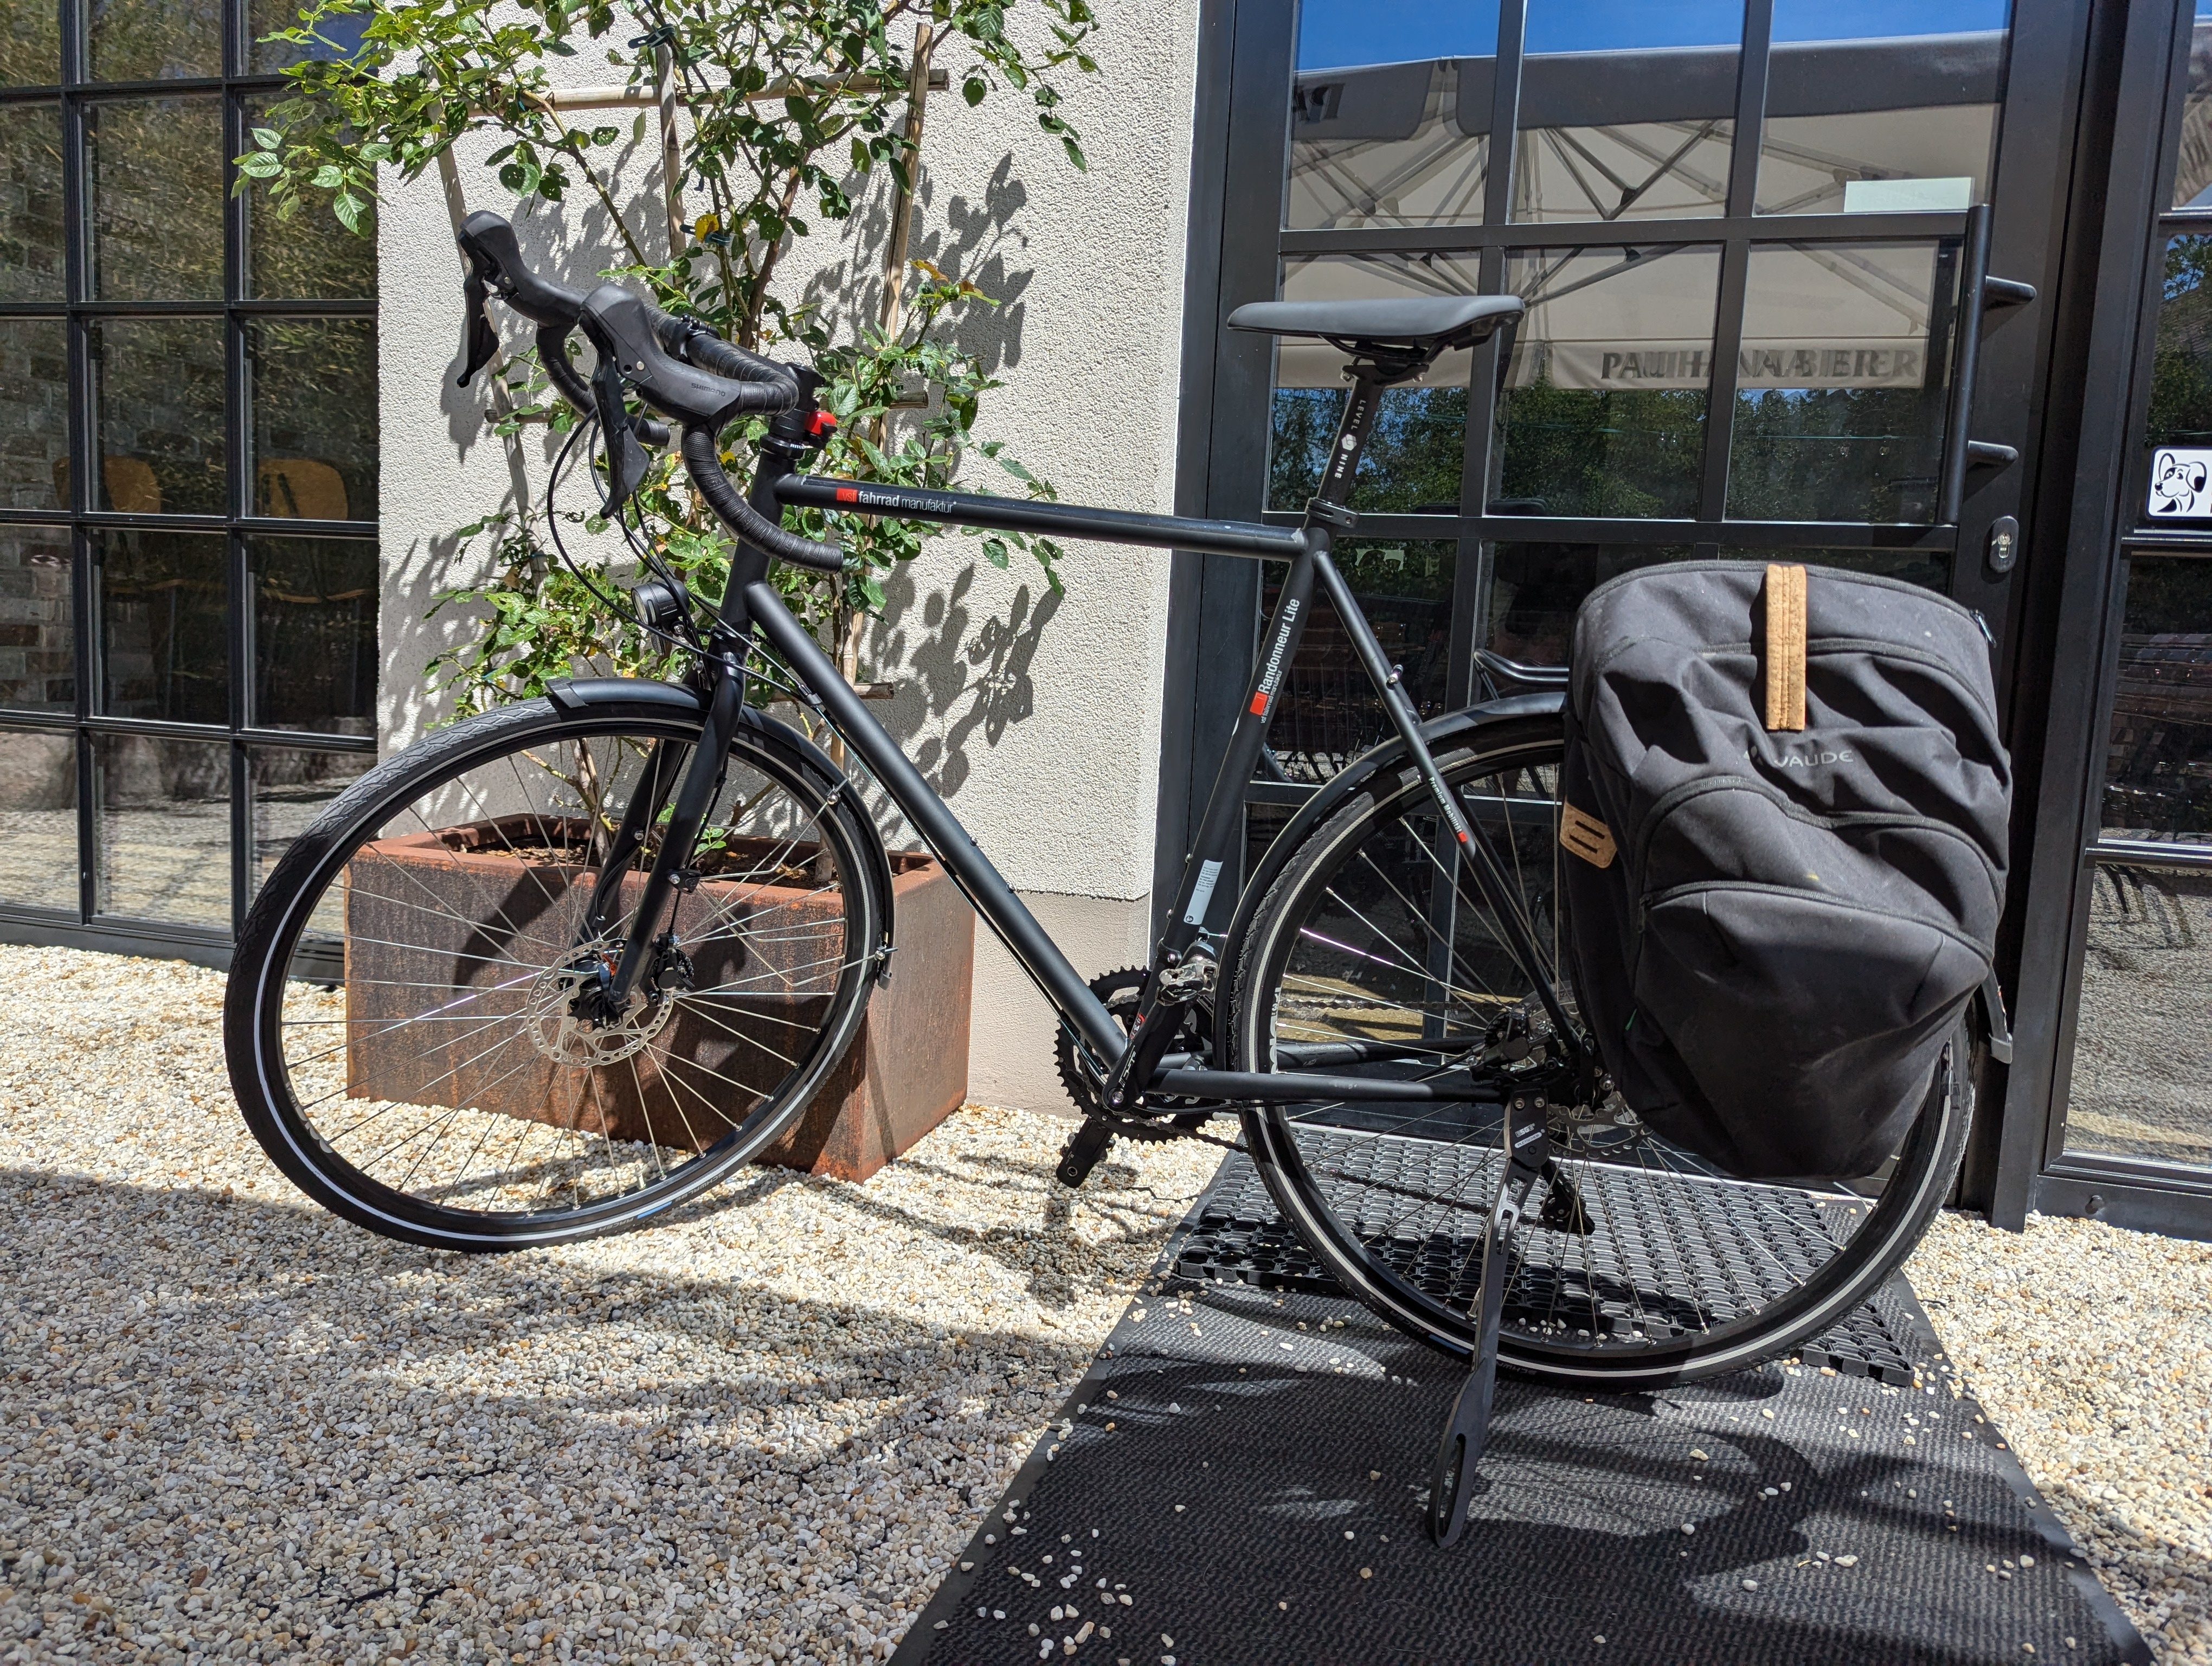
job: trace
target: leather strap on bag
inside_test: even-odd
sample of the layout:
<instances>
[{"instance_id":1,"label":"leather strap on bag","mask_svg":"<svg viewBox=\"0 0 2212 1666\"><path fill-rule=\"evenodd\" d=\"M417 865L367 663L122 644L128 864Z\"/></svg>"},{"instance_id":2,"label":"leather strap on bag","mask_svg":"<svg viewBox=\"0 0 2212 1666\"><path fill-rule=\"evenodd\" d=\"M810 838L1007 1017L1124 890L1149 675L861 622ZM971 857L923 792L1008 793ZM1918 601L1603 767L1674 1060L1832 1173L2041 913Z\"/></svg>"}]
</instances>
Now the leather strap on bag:
<instances>
[{"instance_id":1,"label":"leather strap on bag","mask_svg":"<svg viewBox=\"0 0 2212 1666\"><path fill-rule=\"evenodd\" d=\"M1803 565L1769 564L1765 570L1764 590L1765 635L1765 727L1770 731L1802 731L1806 727L1806 684L1808 574Z\"/></svg>"}]
</instances>

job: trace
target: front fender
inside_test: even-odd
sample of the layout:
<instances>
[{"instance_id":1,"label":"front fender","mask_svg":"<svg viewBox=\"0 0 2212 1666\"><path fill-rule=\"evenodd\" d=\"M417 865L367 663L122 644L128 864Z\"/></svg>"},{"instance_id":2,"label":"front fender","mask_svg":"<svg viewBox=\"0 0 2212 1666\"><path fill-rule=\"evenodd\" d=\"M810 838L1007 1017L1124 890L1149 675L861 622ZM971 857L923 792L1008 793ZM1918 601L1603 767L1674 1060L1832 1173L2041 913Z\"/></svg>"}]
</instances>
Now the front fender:
<instances>
[{"instance_id":1,"label":"front fender","mask_svg":"<svg viewBox=\"0 0 2212 1666\"><path fill-rule=\"evenodd\" d=\"M877 976L883 977L890 966L895 924L895 901L891 870L884 848L861 795L831 757L801 731L748 704L740 710L739 724L786 751L830 787L834 798L851 791L853 808L868 834L860 841L866 869L865 881L872 887L883 925ZM643 679L559 679L547 685L546 697L563 720L581 720L589 716L657 718L699 722L705 719L706 697L686 685Z\"/></svg>"},{"instance_id":2,"label":"front fender","mask_svg":"<svg viewBox=\"0 0 2212 1666\"><path fill-rule=\"evenodd\" d=\"M1357 795L1396 786L1407 764L1404 743L1394 736L1352 760L1309 798L1270 844L1244 887L1224 940L1219 987L1224 998L1242 955L1244 939L1259 904L1310 831ZM1559 689L1502 698L1458 709L1422 725L1423 741L1433 756L1458 749L1486 728L1529 718L1558 717L1565 708L1565 690ZM1215 1023L1215 1052L1226 1069L1231 1029L1224 1012Z\"/></svg>"}]
</instances>

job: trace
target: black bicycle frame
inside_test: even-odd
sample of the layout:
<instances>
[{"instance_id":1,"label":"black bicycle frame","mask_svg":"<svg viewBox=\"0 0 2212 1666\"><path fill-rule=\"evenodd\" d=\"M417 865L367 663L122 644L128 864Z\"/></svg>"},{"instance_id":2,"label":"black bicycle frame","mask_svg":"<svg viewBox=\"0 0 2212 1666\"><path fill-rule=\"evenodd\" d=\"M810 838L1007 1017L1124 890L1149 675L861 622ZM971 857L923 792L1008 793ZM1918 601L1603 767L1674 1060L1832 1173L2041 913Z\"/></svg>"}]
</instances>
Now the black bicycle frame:
<instances>
[{"instance_id":1,"label":"black bicycle frame","mask_svg":"<svg viewBox=\"0 0 2212 1666\"><path fill-rule=\"evenodd\" d=\"M1235 1102L1462 1103L1497 1100L1498 1090L1468 1073L1418 1082L1291 1072L1229 1072L1187 1065L1167 1053L1178 1025L1153 1021L1192 993L1169 980L1200 945L1218 881L1233 858L1243 793L1264 745L1270 712L1308 621L1317 586L1335 609L1409 758L1425 782L1510 952L1533 982L1562 1043L1572 1049L1577 1032L1565 1015L1488 834L1468 818L1438 773L1401 680L1330 556L1332 532L1357 525L1345 504L1384 380L1371 367L1358 366L1322 486L1297 528L1135 513L812 477L796 471L805 447L772 435L763 444L749 499L773 520L786 505L1286 562L1289 567L1166 921L1152 957L1133 1035L1126 1033L768 581L769 556L741 543L702 670L708 721L669 817L665 837L635 918L656 921L679 879L678 853L688 849L713 795L744 692L744 647L755 632L768 643L936 855L953 880L1099 1066L1108 1105L1121 1108L1149 1093ZM614 988L617 1010L641 975L651 947L640 936L627 944Z\"/></svg>"}]
</instances>

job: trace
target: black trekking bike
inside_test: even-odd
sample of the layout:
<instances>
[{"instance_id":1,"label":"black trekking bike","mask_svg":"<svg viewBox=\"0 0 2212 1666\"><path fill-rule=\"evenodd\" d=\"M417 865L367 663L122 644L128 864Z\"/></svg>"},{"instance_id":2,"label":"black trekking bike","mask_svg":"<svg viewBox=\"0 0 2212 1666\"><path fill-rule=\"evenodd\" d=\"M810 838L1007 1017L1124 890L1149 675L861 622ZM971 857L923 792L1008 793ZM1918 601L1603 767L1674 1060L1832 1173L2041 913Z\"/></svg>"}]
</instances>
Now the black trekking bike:
<instances>
[{"instance_id":1,"label":"black trekking bike","mask_svg":"<svg viewBox=\"0 0 2212 1666\"><path fill-rule=\"evenodd\" d=\"M1479 1371L1462 1425L1478 1450L1489 1365L1593 1388L1634 1388L1752 1365L1838 1322L1915 1244L1945 1195L1963 1148L1970 1110L1962 1031L1893 1156L1874 1180L1825 1187L1742 1183L1643 1126L1614 1091L1583 1027L1564 951L1559 866L1562 678L1489 661L1512 692L1424 723L1330 554L1382 389L1511 327L1522 305L1509 296L1254 304L1231 327L1325 339L1345 351L1348 391L1329 464L1300 526L1196 520L818 477L804 471L823 423L805 370L738 350L610 283L586 297L538 277L521 260L510 227L478 213L465 227L471 317L469 373L496 347L484 302L494 294L537 325L547 373L591 416L615 503L676 432L694 488L737 536L728 588L711 618L668 575L647 574L627 603L643 627L690 651L683 681L578 680L437 731L384 761L338 798L284 855L248 913L234 955L225 1027L233 1081L253 1133L308 1195L377 1232L427 1246L501 1251L629 1228L704 1192L784 1133L838 1067L874 984L897 973L891 865L855 781L763 702L795 700L838 734L1049 1000L1080 1110L1060 1178L1077 1184L1115 1135L1218 1137L1205 1131L1227 1114L1281 1212L1328 1273L1379 1314ZM1207 552L1285 563L1243 708L1143 976L1088 986L767 581L775 560L840 570L836 550L781 525L788 506ZM1224 931L1206 930L1218 886L1237 883L1243 787L1260 765L1273 710L1312 611L1325 602L1347 635L1385 709L1392 737L1334 775L1289 823L1243 880ZM726 477L722 431L741 416L767 415L749 491ZM587 381L565 351L580 325L595 350Z\"/></svg>"}]
</instances>

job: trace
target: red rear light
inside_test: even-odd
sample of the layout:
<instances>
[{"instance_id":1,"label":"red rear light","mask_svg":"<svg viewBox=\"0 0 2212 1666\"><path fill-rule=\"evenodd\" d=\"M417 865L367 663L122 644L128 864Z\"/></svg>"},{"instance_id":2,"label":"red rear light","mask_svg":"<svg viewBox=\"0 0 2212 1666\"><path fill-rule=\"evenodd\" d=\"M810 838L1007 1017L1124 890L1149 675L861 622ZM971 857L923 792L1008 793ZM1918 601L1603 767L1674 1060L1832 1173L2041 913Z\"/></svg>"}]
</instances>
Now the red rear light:
<instances>
[{"instance_id":1,"label":"red rear light","mask_svg":"<svg viewBox=\"0 0 2212 1666\"><path fill-rule=\"evenodd\" d=\"M829 411L817 410L808 418L807 431L810 436L818 440L838 425L838 419Z\"/></svg>"}]
</instances>

